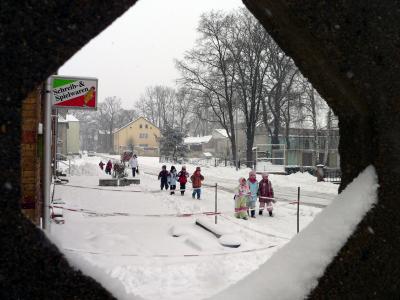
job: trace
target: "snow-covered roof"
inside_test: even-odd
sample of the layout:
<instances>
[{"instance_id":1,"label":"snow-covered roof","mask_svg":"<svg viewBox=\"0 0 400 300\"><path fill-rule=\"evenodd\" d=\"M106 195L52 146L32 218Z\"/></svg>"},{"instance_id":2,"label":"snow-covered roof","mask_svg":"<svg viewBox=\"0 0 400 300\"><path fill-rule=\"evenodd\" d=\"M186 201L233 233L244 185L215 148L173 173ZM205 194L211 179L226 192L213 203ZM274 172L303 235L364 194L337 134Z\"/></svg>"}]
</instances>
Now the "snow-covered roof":
<instances>
[{"instance_id":1,"label":"snow-covered roof","mask_svg":"<svg viewBox=\"0 0 400 300\"><path fill-rule=\"evenodd\" d=\"M74 116L70 114L67 114L66 117L66 121L69 122L79 122L79 120Z\"/></svg>"},{"instance_id":2,"label":"snow-covered roof","mask_svg":"<svg viewBox=\"0 0 400 300\"><path fill-rule=\"evenodd\" d=\"M202 144L207 143L211 140L212 136L213 135L207 135L209 136L193 137L188 137L184 139L184 144Z\"/></svg>"},{"instance_id":3,"label":"snow-covered roof","mask_svg":"<svg viewBox=\"0 0 400 300\"><path fill-rule=\"evenodd\" d=\"M58 123L67 123L66 119L62 116L60 115L58 115Z\"/></svg>"},{"instance_id":4,"label":"snow-covered roof","mask_svg":"<svg viewBox=\"0 0 400 300\"><path fill-rule=\"evenodd\" d=\"M110 134L110 131L108 130L99 130L98 133L101 134Z\"/></svg>"},{"instance_id":5,"label":"snow-covered roof","mask_svg":"<svg viewBox=\"0 0 400 300\"><path fill-rule=\"evenodd\" d=\"M228 134L226 130L224 129L214 129L214 131L221 135L222 135L222 136L227 138L228 136Z\"/></svg>"},{"instance_id":6,"label":"snow-covered roof","mask_svg":"<svg viewBox=\"0 0 400 300\"><path fill-rule=\"evenodd\" d=\"M70 114L67 114L65 117L65 119L62 115L58 115L58 123L62 123L75 122L79 122L79 120L74 116Z\"/></svg>"},{"instance_id":7,"label":"snow-covered roof","mask_svg":"<svg viewBox=\"0 0 400 300\"><path fill-rule=\"evenodd\" d=\"M113 132L114 134L123 129L136 122L141 119L147 122L153 126L154 127L158 129L160 128L153 123L144 117L140 116L142 117L139 117L123 126L114 130Z\"/></svg>"}]
</instances>

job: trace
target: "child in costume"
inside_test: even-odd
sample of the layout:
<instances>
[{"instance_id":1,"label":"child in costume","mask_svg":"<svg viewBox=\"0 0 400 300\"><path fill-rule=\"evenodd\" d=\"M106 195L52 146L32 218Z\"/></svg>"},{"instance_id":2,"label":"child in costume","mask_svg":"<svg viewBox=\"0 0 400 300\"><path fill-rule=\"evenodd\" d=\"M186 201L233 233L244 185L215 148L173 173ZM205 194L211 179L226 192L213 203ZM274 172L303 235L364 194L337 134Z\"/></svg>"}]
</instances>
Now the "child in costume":
<instances>
[{"instance_id":1,"label":"child in costume","mask_svg":"<svg viewBox=\"0 0 400 300\"><path fill-rule=\"evenodd\" d=\"M182 196L184 195L185 189L186 187L187 179L189 176L189 174L186 170L186 166L182 166L182 168L180 172L179 172L177 176L178 176L178 180L180 184L180 191Z\"/></svg>"},{"instance_id":2,"label":"child in costume","mask_svg":"<svg viewBox=\"0 0 400 300\"><path fill-rule=\"evenodd\" d=\"M235 217L241 219L247 220L248 219L247 212L247 206L248 198L250 194L250 191L245 178L241 177L239 180L239 186L236 193L234 198L235 200Z\"/></svg>"},{"instance_id":3,"label":"child in costume","mask_svg":"<svg viewBox=\"0 0 400 300\"><path fill-rule=\"evenodd\" d=\"M275 203L274 194L271 181L268 178L268 173L263 173L262 175L262 179L259 184L259 200L260 204L259 209L259 215L262 215L266 204L266 206L270 216L273 216L273 207L272 203Z\"/></svg>"},{"instance_id":4,"label":"child in costume","mask_svg":"<svg viewBox=\"0 0 400 300\"><path fill-rule=\"evenodd\" d=\"M250 192L250 196L248 197L248 201L247 206L250 211L252 219L253 218L255 218L255 209L258 193L259 187L258 182L256 178L256 173L255 171L251 171L250 173L249 171L249 177L247 181L247 183L249 187Z\"/></svg>"}]
</instances>

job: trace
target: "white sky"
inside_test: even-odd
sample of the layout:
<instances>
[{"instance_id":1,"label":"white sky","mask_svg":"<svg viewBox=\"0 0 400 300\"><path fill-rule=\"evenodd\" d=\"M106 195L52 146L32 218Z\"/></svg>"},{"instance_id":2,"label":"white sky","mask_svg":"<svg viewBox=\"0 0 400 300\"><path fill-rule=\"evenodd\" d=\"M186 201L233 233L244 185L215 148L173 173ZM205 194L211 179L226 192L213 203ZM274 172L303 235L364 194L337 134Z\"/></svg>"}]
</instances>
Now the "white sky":
<instances>
[{"instance_id":1,"label":"white sky","mask_svg":"<svg viewBox=\"0 0 400 300\"><path fill-rule=\"evenodd\" d=\"M183 53L192 48L197 37L196 29L201 14L211 10L225 10L229 11L243 6L241 0L153 0L141 0L116 21L79 51L59 69L59 75L65 75L89 77L95 77L99 79L99 100L103 101L105 97L114 96L121 98L123 107L130 110L148 85L167 85L173 87L179 75L175 68L173 59L183 59Z\"/></svg>"}]
</instances>

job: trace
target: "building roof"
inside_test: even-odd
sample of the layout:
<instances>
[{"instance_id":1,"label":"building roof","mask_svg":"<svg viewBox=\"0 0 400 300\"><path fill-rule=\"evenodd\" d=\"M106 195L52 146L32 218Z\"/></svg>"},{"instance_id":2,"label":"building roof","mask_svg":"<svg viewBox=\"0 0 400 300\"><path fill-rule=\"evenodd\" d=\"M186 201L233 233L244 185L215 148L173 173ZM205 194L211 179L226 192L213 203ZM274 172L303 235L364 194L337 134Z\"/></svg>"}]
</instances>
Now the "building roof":
<instances>
[{"instance_id":1,"label":"building roof","mask_svg":"<svg viewBox=\"0 0 400 300\"><path fill-rule=\"evenodd\" d=\"M145 118L143 117L138 117L138 118L117 129L116 128L113 132L114 134L130 125L136 122L141 119L142 119L149 123L156 128L160 130L158 126L156 126L156 125Z\"/></svg>"},{"instance_id":2,"label":"building roof","mask_svg":"<svg viewBox=\"0 0 400 300\"><path fill-rule=\"evenodd\" d=\"M67 114L66 117L66 121L69 122L79 122L79 120L74 116L70 114Z\"/></svg>"},{"instance_id":3,"label":"building roof","mask_svg":"<svg viewBox=\"0 0 400 300\"><path fill-rule=\"evenodd\" d=\"M62 115L58 115L58 123L62 123L75 122L79 122L79 120L74 116L70 114L66 114L66 115L64 118Z\"/></svg>"},{"instance_id":4,"label":"building roof","mask_svg":"<svg viewBox=\"0 0 400 300\"><path fill-rule=\"evenodd\" d=\"M226 130L224 129L214 129L214 132L216 132L222 136L226 138L228 138L228 134Z\"/></svg>"},{"instance_id":5,"label":"building roof","mask_svg":"<svg viewBox=\"0 0 400 300\"><path fill-rule=\"evenodd\" d=\"M193 137L186 137L184 140L184 144L190 145L193 144L203 144L207 143L211 140L212 136L213 135L207 135L209 136Z\"/></svg>"}]
</instances>

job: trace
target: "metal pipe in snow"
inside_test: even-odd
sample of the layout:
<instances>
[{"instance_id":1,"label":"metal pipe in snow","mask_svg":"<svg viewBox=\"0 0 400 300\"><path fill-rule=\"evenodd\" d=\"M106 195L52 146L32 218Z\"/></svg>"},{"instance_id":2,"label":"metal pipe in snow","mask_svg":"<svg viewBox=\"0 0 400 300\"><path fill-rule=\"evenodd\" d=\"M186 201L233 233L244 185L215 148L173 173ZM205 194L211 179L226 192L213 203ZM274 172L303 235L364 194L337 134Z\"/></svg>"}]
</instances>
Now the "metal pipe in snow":
<instances>
[{"instance_id":1,"label":"metal pipe in snow","mask_svg":"<svg viewBox=\"0 0 400 300\"><path fill-rule=\"evenodd\" d=\"M297 207L297 233L299 233L299 212L300 196L300 187L298 187L298 192Z\"/></svg>"},{"instance_id":2,"label":"metal pipe in snow","mask_svg":"<svg viewBox=\"0 0 400 300\"><path fill-rule=\"evenodd\" d=\"M215 224L217 224L217 189L218 185L216 182L215 187Z\"/></svg>"}]
</instances>

